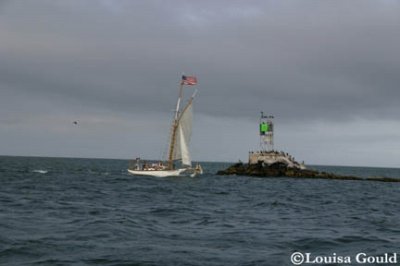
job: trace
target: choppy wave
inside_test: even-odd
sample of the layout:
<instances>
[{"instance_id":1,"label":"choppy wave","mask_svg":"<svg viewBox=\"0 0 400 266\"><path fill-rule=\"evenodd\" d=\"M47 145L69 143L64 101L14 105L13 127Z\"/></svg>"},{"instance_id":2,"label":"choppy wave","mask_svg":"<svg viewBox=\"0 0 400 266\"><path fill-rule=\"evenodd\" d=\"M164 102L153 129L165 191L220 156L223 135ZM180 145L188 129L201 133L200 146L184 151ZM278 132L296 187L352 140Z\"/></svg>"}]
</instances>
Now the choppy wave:
<instances>
[{"instance_id":1,"label":"choppy wave","mask_svg":"<svg viewBox=\"0 0 400 266\"><path fill-rule=\"evenodd\" d=\"M291 265L290 256L294 251L309 252L317 255L332 254L354 255L360 252L375 254L397 252L399 244L400 215L397 210L400 185L387 183L328 180L308 180L251 178L242 176L217 176L213 174L220 169L225 168L227 164L203 163L207 174L196 178L164 178L135 177L126 174L127 160L102 160L0 157L1 166L0 177L0 265ZM365 175L400 176L400 169L330 168L329 171L345 172L350 171Z\"/></svg>"}]
</instances>

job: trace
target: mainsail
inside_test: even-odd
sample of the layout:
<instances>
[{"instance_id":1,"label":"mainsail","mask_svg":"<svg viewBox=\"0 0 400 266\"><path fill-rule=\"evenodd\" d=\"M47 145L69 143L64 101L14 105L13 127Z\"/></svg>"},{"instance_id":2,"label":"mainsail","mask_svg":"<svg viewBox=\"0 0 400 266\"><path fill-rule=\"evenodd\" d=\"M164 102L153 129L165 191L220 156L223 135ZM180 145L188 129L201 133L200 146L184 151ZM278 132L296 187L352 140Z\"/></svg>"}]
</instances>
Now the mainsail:
<instances>
[{"instance_id":1,"label":"mainsail","mask_svg":"<svg viewBox=\"0 0 400 266\"><path fill-rule=\"evenodd\" d=\"M181 111L180 106L181 101L183 98L183 85L197 85L197 79L193 76L182 76L182 80L180 86L179 95L176 107L174 120L172 128L171 135L169 150L168 155L168 169L175 169L175 161L181 160L183 166L186 166L187 168L191 168L191 160L189 150L189 144L191 136L192 128L192 102L196 94L197 90L193 93L186 106Z\"/></svg>"},{"instance_id":2,"label":"mainsail","mask_svg":"<svg viewBox=\"0 0 400 266\"><path fill-rule=\"evenodd\" d=\"M176 131L174 143L174 151L173 160L181 160L183 165L187 166L191 166L191 161L189 149L189 144L191 136L192 130L192 101L189 101L188 105L184 108L178 119L176 127Z\"/></svg>"}]
</instances>

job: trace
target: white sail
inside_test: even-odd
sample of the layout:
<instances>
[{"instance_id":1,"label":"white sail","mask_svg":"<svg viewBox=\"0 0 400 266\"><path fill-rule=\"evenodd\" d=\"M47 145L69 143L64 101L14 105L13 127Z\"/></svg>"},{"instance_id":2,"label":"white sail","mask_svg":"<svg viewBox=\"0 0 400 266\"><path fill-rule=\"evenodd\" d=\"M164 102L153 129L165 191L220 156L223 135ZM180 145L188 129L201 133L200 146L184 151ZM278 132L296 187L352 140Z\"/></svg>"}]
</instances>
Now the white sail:
<instances>
[{"instance_id":1,"label":"white sail","mask_svg":"<svg viewBox=\"0 0 400 266\"><path fill-rule=\"evenodd\" d=\"M174 155L173 160L182 160L182 164L186 166L191 166L191 161L189 149L189 145L192 131L192 103L191 100L179 117L178 122L175 141L174 151Z\"/></svg>"}]
</instances>

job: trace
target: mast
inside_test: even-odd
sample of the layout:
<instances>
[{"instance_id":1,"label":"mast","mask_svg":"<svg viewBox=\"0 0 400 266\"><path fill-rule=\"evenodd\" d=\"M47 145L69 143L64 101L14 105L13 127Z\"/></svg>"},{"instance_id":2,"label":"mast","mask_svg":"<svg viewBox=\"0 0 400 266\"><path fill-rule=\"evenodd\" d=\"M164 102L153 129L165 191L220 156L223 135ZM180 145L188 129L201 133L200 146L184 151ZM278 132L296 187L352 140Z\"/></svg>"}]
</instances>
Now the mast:
<instances>
[{"instance_id":1,"label":"mast","mask_svg":"<svg viewBox=\"0 0 400 266\"><path fill-rule=\"evenodd\" d=\"M174 147L175 145L176 133L178 125L178 121L180 104L181 101L183 96L183 87L184 85L182 81L180 84L178 100L177 101L174 119L172 127L172 131L171 135L169 151L168 158L168 167L169 169L173 169L174 168L173 161Z\"/></svg>"}]
</instances>

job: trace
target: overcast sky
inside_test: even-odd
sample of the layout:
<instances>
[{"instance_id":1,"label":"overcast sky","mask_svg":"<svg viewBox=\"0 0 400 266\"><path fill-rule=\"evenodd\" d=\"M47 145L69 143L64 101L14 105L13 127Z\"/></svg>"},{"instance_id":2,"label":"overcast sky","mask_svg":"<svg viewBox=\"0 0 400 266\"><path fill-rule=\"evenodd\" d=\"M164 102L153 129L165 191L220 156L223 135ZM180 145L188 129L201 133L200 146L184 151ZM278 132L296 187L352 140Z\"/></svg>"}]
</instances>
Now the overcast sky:
<instances>
[{"instance_id":1,"label":"overcast sky","mask_svg":"<svg viewBox=\"0 0 400 266\"><path fill-rule=\"evenodd\" d=\"M249 150L258 150L258 120L261 111L275 116L275 148L289 152L307 164L376 166L400 167L400 0L340 0L256 1L214 0L210 1L160 0L133 1L125 0L64 0L0 1L0 155L17 155L119 158L141 157L159 159L166 150L169 130L181 74L196 75L199 82L194 108L194 129L191 148L193 160L210 161L246 161ZM185 94L190 95L194 88L186 87Z\"/></svg>"}]
</instances>

